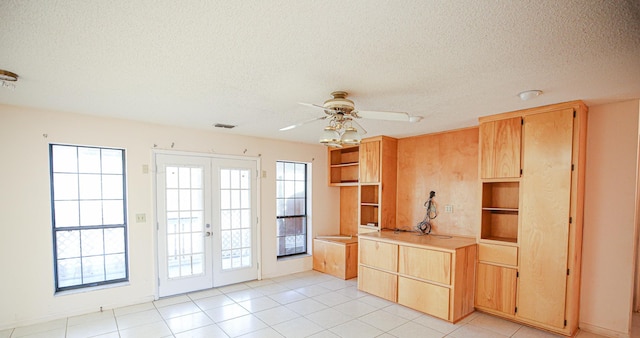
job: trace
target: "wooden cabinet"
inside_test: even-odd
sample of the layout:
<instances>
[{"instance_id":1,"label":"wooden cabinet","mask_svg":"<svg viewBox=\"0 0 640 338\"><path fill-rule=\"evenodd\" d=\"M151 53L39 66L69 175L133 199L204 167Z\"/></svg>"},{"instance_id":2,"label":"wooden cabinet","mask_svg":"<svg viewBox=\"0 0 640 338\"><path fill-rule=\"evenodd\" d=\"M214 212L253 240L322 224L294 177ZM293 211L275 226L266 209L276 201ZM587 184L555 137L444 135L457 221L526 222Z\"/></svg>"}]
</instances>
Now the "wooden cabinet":
<instances>
[{"instance_id":1,"label":"wooden cabinet","mask_svg":"<svg viewBox=\"0 0 640 338\"><path fill-rule=\"evenodd\" d=\"M522 187L523 191L522 216L520 247L520 280L518 302L519 307L518 316L557 328L564 328L567 281L569 232L571 212L571 197L573 133L573 108L563 110L526 116L524 127L524 151Z\"/></svg>"},{"instance_id":2,"label":"wooden cabinet","mask_svg":"<svg viewBox=\"0 0 640 338\"><path fill-rule=\"evenodd\" d=\"M476 290L476 305L478 309L565 335L576 333L578 322L582 234L587 108L580 100L566 103L535 108L481 118L481 139L490 140L493 134L493 141L481 142L480 149L481 154L480 167L482 203L481 208L482 215L479 235L479 257ZM502 122L512 126L504 130L516 129L516 120L521 120L521 132L503 132L503 136L509 135L521 155L516 162L521 162L521 177L499 175L489 162L496 163L495 154L503 152L499 148L511 149L504 140L496 143L498 126Z\"/></svg>"},{"instance_id":3,"label":"wooden cabinet","mask_svg":"<svg viewBox=\"0 0 640 338\"><path fill-rule=\"evenodd\" d=\"M411 233L395 233L388 231L359 235L359 266L358 289L445 320L455 322L474 311L473 295L475 278L475 267L477 253L475 239L454 237L449 239L441 239L431 236L416 236Z\"/></svg>"},{"instance_id":4,"label":"wooden cabinet","mask_svg":"<svg viewBox=\"0 0 640 338\"><path fill-rule=\"evenodd\" d=\"M329 156L329 186L342 186L357 185L359 176L359 146L351 146L353 147L337 148L328 148Z\"/></svg>"},{"instance_id":5,"label":"wooden cabinet","mask_svg":"<svg viewBox=\"0 0 640 338\"><path fill-rule=\"evenodd\" d=\"M515 315L516 303L516 285L517 269L482 263L478 263L477 271L476 294L476 306L484 310L497 311L504 314L511 315Z\"/></svg>"},{"instance_id":6,"label":"wooden cabinet","mask_svg":"<svg viewBox=\"0 0 640 338\"><path fill-rule=\"evenodd\" d=\"M359 156L359 205L358 209L360 232L378 231L385 228L396 229L396 195L397 173L397 140L386 136L363 139L360 145Z\"/></svg>"},{"instance_id":7,"label":"wooden cabinet","mask_svg":"<svg viewBox=\"0 0 640 338\"><path fill-rule=\"evenodd\" d=\"M522 117L515 117L513 118L491 121L480 124L479 132L480 154L480 178L486 179L491 178L515 178L520 177L521 151L521 131Z\"/></svg>"},{"instance_id":8,"label":"wooden cabinet","mask_svg":"<svg viewBox=\"0 0 640 338\"><path fill-rule=\"evenodd\" d=\"M333 238L321 239L317 238L313 240L313 269L325 273L344 279L350 279L357 276L358 268L358 243L357 238Z\"/></svg>"}]
</instances>

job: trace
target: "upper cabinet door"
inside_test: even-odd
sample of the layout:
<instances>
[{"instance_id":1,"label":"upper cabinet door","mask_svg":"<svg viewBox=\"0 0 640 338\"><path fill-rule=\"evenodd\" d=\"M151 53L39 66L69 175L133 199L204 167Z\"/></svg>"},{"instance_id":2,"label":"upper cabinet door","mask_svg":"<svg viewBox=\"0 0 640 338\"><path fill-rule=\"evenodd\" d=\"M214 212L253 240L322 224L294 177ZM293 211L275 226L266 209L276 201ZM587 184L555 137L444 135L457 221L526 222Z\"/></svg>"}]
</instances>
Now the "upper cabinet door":
<instances>
[{"instance_id":1,"label":"upper cabinet door","mask_svg":"<svg viewBox=\"0 0 640 338\"><path fill-rule=\"evenodd\" d=\"M381 149L380 147L381 141L377 140L378 141L364 142L360 143L360 183L378 183L381 181L380 174Z\"/></svg>"},{"instance_id":2,"label":"upper cabinet door","mask_svg":"<svg viewBox=\"0 0 640 338\"><path fill-rule=\"evenodd\" d=\"M522 118L520 117L487 122L480 124L480 176L483 179L498 178L516 178L520 177L521 162L521 150Z\"/></svg>"}]
</instances>

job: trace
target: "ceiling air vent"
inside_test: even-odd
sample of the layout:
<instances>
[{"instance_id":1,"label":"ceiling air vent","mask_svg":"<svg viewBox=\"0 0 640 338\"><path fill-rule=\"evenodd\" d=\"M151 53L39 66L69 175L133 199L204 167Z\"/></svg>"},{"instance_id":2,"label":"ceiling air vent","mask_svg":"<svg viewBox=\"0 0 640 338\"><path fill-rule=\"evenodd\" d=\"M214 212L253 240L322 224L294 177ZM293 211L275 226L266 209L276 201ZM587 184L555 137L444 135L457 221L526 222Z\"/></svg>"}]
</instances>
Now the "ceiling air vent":
<instances>
[{"instance_id":1,"label":"ceiling air vent","mask_svg":"<svg viewBox=\"0 0 640 338\"><path fill-rule=\"evenodd\" d=\"M236 125L232 125L219 123L217 123L213 125L215 126L213 127L220 128L231 129L236 127Z\"/></svg>"}]
</instances>

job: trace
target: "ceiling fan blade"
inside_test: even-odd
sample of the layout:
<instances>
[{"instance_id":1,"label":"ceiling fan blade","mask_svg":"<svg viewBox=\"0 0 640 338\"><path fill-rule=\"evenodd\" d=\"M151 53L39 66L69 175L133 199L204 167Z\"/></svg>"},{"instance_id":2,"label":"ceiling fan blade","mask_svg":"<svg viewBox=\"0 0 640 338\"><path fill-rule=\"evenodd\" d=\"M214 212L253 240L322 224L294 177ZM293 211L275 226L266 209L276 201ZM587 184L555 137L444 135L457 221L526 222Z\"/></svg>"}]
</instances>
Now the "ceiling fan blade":
<instances>
[{"instance_id":1,"label":"ceiling fan blade","mask_svg":"<svg viewBox=\"0 0 640 338\"><path fill-rule=\"evenodd\" d=\"M358 134L359 132L362 136L363 135L367 134L367 130L359 123L356 120L352 119L349 121L354 124L358 127Z\"/></svg>"},{"instance_id":2,"label":"ceiling fan blade","mask_svg":"<svg viewBox=\"0 0 640 338\"><path fill-rule=\"evenodd\" d=\"M377 111L352 111L352 116L355 112L355 115L361 118L382 120L393 121L398 121L409 122L411 121L411 117L408 113L404 112L399 112Z\"/></svg>"},{"instance_id":3,"label":"ceiling fan blade","mask_svg":"<svg viewBox=\"0 0 640 338\"><path fill-rule=\"evenodd\" d=\"M321 116L323 117L319 117L308 120L292 125L287 126L279 129L280 131L284 131L293 129L301 126L305 124L313 122L319 120L323 120L327 118L329 116Z\"/></svg>"},{"instance_id":4,"label":"ceiling fan blade","mask_svg":"<svg viewBox=\"0 0 640 338\"><path fill-rule=\"evenodd\" d=\"M320 105L307 103L299 102L299 104L315 108L319 108L326 111L335 111L334 109L328 108Z\"/></svg>"}]
</instances>

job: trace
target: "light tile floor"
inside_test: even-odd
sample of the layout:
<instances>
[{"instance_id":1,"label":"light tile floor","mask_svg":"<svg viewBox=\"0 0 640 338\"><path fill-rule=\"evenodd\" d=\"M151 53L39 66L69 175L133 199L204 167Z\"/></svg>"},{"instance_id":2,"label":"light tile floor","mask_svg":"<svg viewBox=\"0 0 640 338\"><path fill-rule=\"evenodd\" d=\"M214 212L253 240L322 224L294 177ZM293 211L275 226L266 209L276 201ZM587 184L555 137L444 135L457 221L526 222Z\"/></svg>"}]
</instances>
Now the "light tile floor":
<instances>
[{"instance_id":1,"label":"light tile floor","mask_svg":"<svg viewBox=\"0 0 640 338\"><path fill-rule=\"evenodd\" d=\"M549 333L476 312L456 324L452 324L362 292L357 290L356 279L346 281L313 271L283 277L243 283L166 298L152 302L57 320L40 324L0 331L0 338L11 337L44 337L48 338L67 337L99 337L103 338L120 337L261 337L346 337L350 338L369 337L446 337L457 338L476 337L499 338L504 337L531 338L560 337ZM595 338L600 336L580 331L577 336L581 338Z\"/></svg>"}]
</instances>

